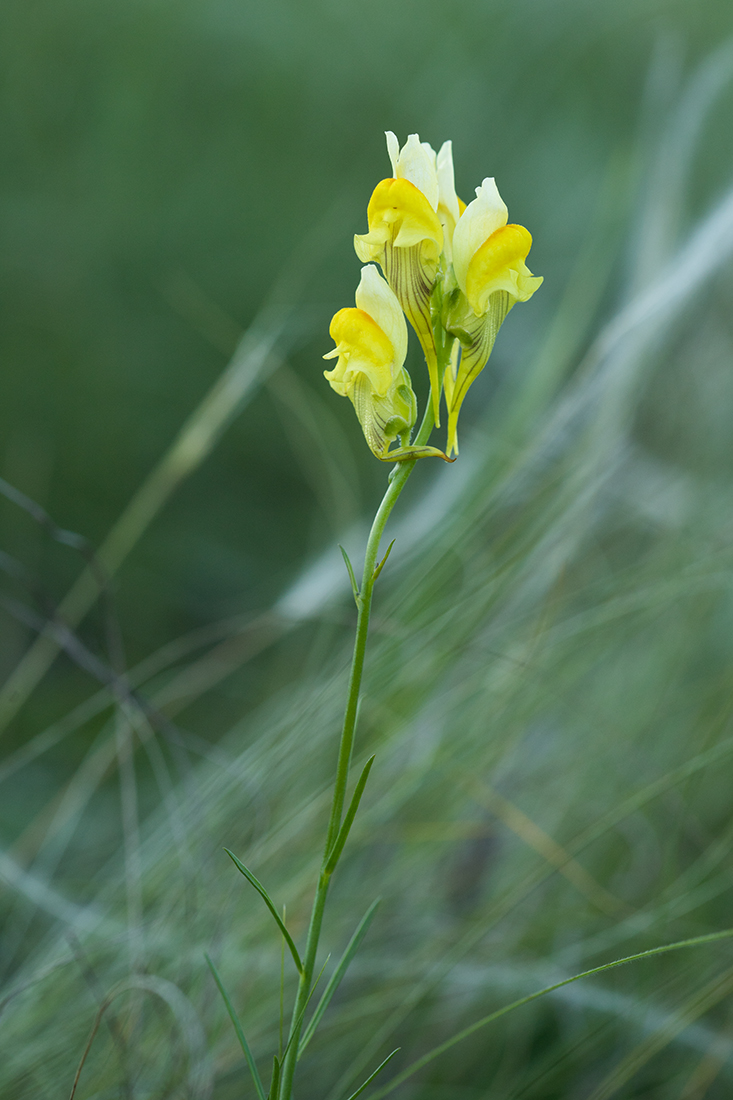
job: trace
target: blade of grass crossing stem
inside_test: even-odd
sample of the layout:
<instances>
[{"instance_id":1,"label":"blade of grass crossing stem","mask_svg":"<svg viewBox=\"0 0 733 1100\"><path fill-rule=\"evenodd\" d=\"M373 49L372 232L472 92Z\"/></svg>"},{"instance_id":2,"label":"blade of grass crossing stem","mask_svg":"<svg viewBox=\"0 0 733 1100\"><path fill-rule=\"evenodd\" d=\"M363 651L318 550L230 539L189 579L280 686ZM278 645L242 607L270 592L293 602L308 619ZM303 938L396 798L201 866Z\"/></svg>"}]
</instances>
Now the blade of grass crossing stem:
<instances>
[{"instance_id":1,"label":"blade of grass crossing stem","mask_svg":"<svg viewBox=\"0 0 733 1100\"><path fill-rule=\"evenodd\" d=\"M371 756L366 763L355 788L354 793L343 822L326 862L324 870L329 874L335 869L347 839L369 776L375 757Z\"/></svg>"},{"instance_id":2,"label":"blade of grass crossing stem","mask_svg":"<svg viewBox=\"0 0 733 1100\"><path fill-rule=\"evenodd\" d=\"M733 937L733 927L724 931L704 935L647 950L630 956L624 957L577 974L535 992L513 1002L475 1022L408 1066L389 1083L372 1096L372 1100L381 1100L426 1065L464 1039L483 1027L514 1010L538 999L554 991L583 978L595 975L626 964L665 953Z\"/></svg>"},{"instance_id":3,"label":"blade of grass crossing stem","mask_svg":"<svg viewBox=\"0 0 733 1100\"><path fill-rule=\"evenodd\" d=\"M228 1012L244 1054L260 1100L266 1100L266 1095L253 1057L237 1014L233 1006L216 968L209 955L205 953L205 959L210 969Z\"/></svg>"},{"instance_id":4,"label":"blade of grass crossing stem","mask_svg":"<svg viewBox=\"0 0 733 1100\"><path fill-rule=\"evenodd\" d=\"M384 1060L354 1093L352 1093L348 1100L355 1100L371 1083L381 1071L398 1052L402 1048L395 1048Z\"/></svg>"},{"instance_id":5,"label":"blade of grass crossing stem","mask_svg":"<svg viewBox=\"0 0 733 1100\"><path fill-rule=\"evenodd\" d=\"M303 972L303 965L296 947L292 938L288 932L283 921L264 887L259 881L229 849L225 848L225 852L229 855L237 868L247 879L262 897L275 920L289 948L299 974Z\"/></svg>"},{"instance_id":6,"label":"blade of grass crossing stem","mask_svg":"<svg viewBox=\"0 0 733 1100\"><path fill-rule=\"evenodd\" d=\"M372 904L359 924L336 967L320 999L299 1046L298 1059L302 1056L331 1000L339 986L370 925L381 899L377 898Z\"/></svg>"},{"instance_id":7,"label":"blade of grass crossing stem","mask_svg":"<svg viewBox=\"0 0 733 1100\"><path fill-rule=\"evenodd\" d=\"M282 1061L283 1047L284 1017L284 990L285 968L285 950L286 942L284 936L281 936L280 984L279 997L279 1028L278 1057ZM286 921L286 906L283 904L283 925Z\"/></svg>"}]
</instances>

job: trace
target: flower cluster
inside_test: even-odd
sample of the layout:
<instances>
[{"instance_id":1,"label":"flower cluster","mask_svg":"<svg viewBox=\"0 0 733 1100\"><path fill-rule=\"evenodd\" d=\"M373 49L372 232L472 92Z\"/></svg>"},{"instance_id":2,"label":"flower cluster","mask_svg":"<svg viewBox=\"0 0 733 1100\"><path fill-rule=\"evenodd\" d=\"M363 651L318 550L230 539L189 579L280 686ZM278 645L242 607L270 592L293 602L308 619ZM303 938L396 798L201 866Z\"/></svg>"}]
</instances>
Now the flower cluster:
<instances>
[{"instance_id":1,"label":"flower cluster","mask_svg":"<svg viewBox=\"0 0 733 1100\"><path fill-rule=\"evenodd\" d=\"M543 280L531 274L525 261L533 241L523 226L508 224L508 212L492 177L485 179L468 206L459 199L455 190L451 142L445 142L437 154L414 133L401 150L395 134L386 134L393 175L377 184L367 207L368 233L354 237L356 253L364 266L354 308L341 309L333 318L329 331L337 347L323 358L337 358L336 367L324 374L336 392L351 399L371 450L382 461L458 454L457 425L460 409L469 388L489 359L499 328L514 303L528 300ZM418 410L409 375L404 366L407 349L406 315L425 354L430 382L432 419L439 427L441 394L445 400L448 418L447 455L433 447L409 445Z\"/></svg>"}]
</instances>

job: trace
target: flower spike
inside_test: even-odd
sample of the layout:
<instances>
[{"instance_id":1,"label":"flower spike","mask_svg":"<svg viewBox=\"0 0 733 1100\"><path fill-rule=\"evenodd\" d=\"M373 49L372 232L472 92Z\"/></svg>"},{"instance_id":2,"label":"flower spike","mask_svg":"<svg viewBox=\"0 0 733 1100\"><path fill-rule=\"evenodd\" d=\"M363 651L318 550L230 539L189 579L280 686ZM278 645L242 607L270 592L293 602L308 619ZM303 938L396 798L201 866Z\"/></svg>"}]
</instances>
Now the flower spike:
<instances>
[{"instance_id":1,"label":"flower spike","mask_svg":"<svg viewBox=\"0 0 733 1100\"><path fill-rule=\"evenodd\" d=\"M467 207L456 193L451 141L444 142L438 152L412 133L403 147L390 130L385 135L393 175L376 184L367 206L368 232L354 236L354 247L365 266L354 307L336 313L329 328L337 347L324 358L337 358L335 369L324 373L335 391L351 399L371 449L383 462L438 454L450 461L458 452L457 425L465 395L489 360L500 327L515 303L528 301L544 280L530 272L526 262L533 240L525 227L508 223L508 211L493 178L485 178ZM404 365L407 342L406 317L415 331L425 355L430 383L430 406L419 433L420 447L409 445L416 418L416 400ZM422 445L439 421L440 399L444 392L448 416L447 454Z\"/></svg>"}]
</instances>

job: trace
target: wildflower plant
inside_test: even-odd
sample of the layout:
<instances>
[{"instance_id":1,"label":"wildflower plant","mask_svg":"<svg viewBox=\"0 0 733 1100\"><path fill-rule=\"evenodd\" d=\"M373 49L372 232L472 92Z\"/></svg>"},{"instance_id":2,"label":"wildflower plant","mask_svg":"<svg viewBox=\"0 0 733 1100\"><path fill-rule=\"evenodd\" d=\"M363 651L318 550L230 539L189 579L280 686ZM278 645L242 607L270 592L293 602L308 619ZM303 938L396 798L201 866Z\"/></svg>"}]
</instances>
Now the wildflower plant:
<instances>
[{"instance_id":1,"label":"wildflower plant","mask_svg":"<svg viewBox=\"0 0 733 1100\"><path fill-rule=\"evenodd\" d=\"M499 327L516 301L527 301L543 281L529 272L525 261L531 245L531 234L521 226L507 225L508 214L493 179L485 179L468 206L456 195L451 142L445 142L437 154L414 133L401 149L394 133L385 134L394 175L377 183L367 206L368 233L354 236L355 252L364 263L353 306L340 309L333 317L329 330L336 346L323 357L337 363L323 373L335 392L351 400L370 450L379 460L396 464L368 536L361 584L343 548L358 614L354 647L327 834L303 956L262 883L231 851L231 859L263 899L279 929L299 976L287 1042L275 1057L271 1083L267 1093L223 983L210 959L209 963L237 1031L260 1100L291 1100L297 1063L336 990L375 913L375 902L364 916L306 1025L305 1018L318 981L315 967L329 887L353 823L375 757L369 758L347 803L347 792L374 585L393 546L379 559L380 542L390 514L418 459L437 456L452 462L458 454L457 421L467 390L488 361ZM407 317L425 354L431 393L416 437L417 401L405 363L408 345ZM449 419L446 452L428 443L433 428L440 425L440 405L444 394ZM390 1060L391 1054L354 1094L355 1098Z\"/></svg>"},{"instance_id":2,"label":"wildflower plant","mask_svg":"<svg viewBox=\"0 0 733 1100\"><path fill-rule=\"evenodd\" d=\"M362 941L376 912L378 900L368 908L316 1001L314 997L329 959L317 973L317 958L330 884L343 852L375 759L369 757L348 798L348 791L373 591L393 544L380 559L380 543L390 514L418 459L436 456L453 463L458 455L458 419L468 390L488 362L500 327L514 304L528 301L543 281L526 267L532 239L525 227L508 223L508 212L493 178L484 179L468 206L459 199L455 190L451 143L446 141L437 153L414 133L401 149L394 133L386 134L393 175L377 184L367 205L368 232L354 236L356 255L364 262L354 304L335 313L329 330L336 346L323 357L336 363L325 375L334 392L351 400L370 450L381 461L395 463L368 537L360 584L346 552L342 549L358 613L345 710L323 855L315 888L306 942L301 953L264 885L233 852L228 853L243 876L261 896L275 922L298 979L287 1039L283 1038L283 986L281 978L281 1041L266 1090L235 1010L212 960L208 960L241 1044L259 1100L292 1100L297 1063L306 1049ZM485 1016L413 1062L372 1095L374 1100L387 1095L434 1058L499 1017L577 979L659 954L732 936L732 928L629 955L554 983ZM410 321L425 358L431 391L418 429L417 400L405 365ZM444 450L429 443L434 428L439 427L443 403L447 417L447 440ZM360 1095L394 1056L396 1049L379 1064L348 1100Z\"/></svg>"}]
</instances>

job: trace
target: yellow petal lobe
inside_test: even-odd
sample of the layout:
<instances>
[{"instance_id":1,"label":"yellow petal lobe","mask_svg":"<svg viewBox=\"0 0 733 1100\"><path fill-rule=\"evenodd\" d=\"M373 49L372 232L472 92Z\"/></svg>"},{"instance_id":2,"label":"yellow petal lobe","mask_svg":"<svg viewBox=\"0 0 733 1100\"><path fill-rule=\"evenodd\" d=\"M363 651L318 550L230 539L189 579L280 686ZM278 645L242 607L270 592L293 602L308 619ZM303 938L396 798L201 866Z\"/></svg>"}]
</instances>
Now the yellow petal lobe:
<instances>
[{"instance_id":1,"label":"yellow petal lobe","mask_svg":"<svg viewBox=\"0 0 733 1100\"><path fill-rule=\"evenodd\" d=\"M396 247L409 247L427 240L434 242L436 258L442 249L443 235L440 220L422 191L407 179L388 178L382 181L374 189L367 210L369 233L355 236L355 249L363 263L379 259L379 253L388 240Z\"/></svg>"},{"instance_id":2,"label":"yellow petal lobe","mask_svg":"<svg viewBox=\"0 0 733 1100\"><path fill-rule=\"evenodd\" d=\"M518 301L527 301L542 282L542 278L533 276L527 267L525 261L532 244L531 234L522 226L511 224L496 229L479 248L470 260L466 276L466 295L475 315L480 316L486 312L490 295L499 290L504 290Z\"/></svg>"},{"instance_id":3,"label":"yellow petal lobe","mask_svg":"<svg viewBox=\"0 0 733 1100\"><path fill-rule=\"evenodd\" d=\"M366 375L374 392L380 396L386 395L393 381L392 367L395 357L395 350L387 335L368 313L358 308L348 307L338 311L332 319L329 332L337 347L323 358L339 358L336 367L331 371L324 372L325 376L335 391L343 396L347 396L359 373Z\"/></svg>"}]
</instances>

